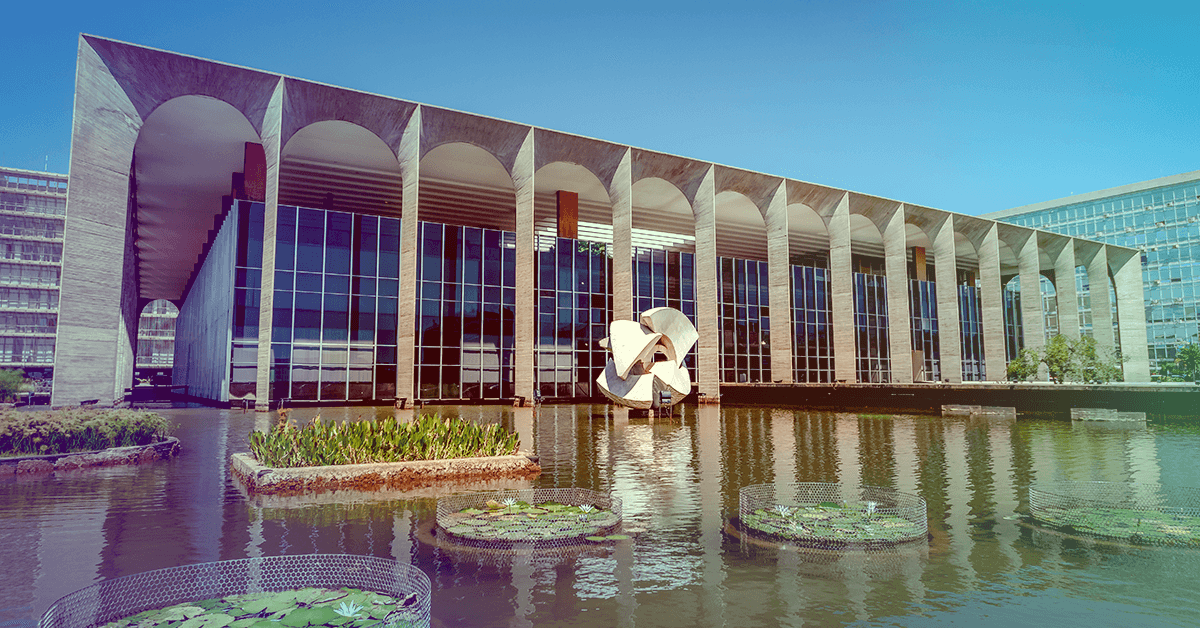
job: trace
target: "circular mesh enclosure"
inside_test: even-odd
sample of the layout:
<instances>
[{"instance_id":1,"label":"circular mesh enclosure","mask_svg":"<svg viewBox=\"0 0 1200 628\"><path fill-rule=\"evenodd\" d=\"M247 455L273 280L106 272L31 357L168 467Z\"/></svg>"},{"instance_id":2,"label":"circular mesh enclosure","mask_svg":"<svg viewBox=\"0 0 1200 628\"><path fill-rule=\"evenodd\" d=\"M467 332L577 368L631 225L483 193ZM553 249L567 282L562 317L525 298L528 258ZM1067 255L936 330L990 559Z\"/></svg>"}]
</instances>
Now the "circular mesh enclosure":
<instances>
[{"instance_id":1,"label":"circular mesh enclosure","mask_svg":"<svg viewBox=\"0 0 1200 628\"><path fill-rule=\"evenodd\" d=\"M438 499L436 519L439 531L455 542L482 547L500 548L527 547L545 548L574 544L625 540L626 536L613 533L622 521L622 506L619 498L595 491L577 488L547 488L458 495Z\"/></svg>"},{"instance_id":2,"label":"circular mesh enclosure","mask_svg":"<svg viewBox=\"0 0 1200 628\"><path fill-rule=\"evenodd\" d=\"M420 569L396 561L366 556L335 554L316 554L251 558L195 564L144 572L97 583L64 596L51 605L39 622L39 628L87 628L100 625L153 609L158 609L186 602L206 600L235 595L284 591L313 587L330 589L346 587L371 591L397 599L400 608L378 624L382 627L428 627L430 623L430 580Z\"/></svg>"},{"instance_id":3,"label":"circular mesh enclosure","mask_svg":"<svg viewBox=\"0 0 1200 628\"><path fill-rule=\"evenodd\" d=\"M888 544L921 539L927 537L927 509L924 499L887 488L867 486L853 488L834 483L793 483L789 484L762 484L743 487L739 492L739 518L741 526L749 533L789 543L828 547Z\"/></svg>"},{"instance_id":4,"label":"circular mesh enclosure","mask_svg":"<svg viewBox=\"0 0 1200 628\"><path fill-rule=\"evenodd\" d=\"M1081 481L1032 484L1029 490L1030 514L1035 520L1088 535L1137 543L1200 546L1200 489L1185 487L1166 487L1154 484L1120 483Z\"/></svg>"}]
</instances>

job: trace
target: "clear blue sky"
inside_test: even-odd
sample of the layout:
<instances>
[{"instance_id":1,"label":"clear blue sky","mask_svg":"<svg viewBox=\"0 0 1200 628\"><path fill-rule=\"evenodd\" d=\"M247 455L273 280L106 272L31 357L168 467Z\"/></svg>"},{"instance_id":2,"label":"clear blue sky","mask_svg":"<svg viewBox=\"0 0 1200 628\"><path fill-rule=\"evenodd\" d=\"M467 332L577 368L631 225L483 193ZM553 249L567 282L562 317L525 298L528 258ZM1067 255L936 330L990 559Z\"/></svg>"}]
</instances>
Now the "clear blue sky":
<instances>
[{"instance_id":1,"label":"clear blue sky","mask_svg":"<svg viewBox=\"0 0 1200 628\"><path fill-rule=\"evenodd\" d=\"M77 36L83 32L221 61L945 209L974 214L1200 169L1200 8L1194 3L919 2L655 3L389 2L346 4L301 0L286 3L168 2L15 3L4 9L0 56L0 165L67 172Z\"/></svg>"}]
</instances>

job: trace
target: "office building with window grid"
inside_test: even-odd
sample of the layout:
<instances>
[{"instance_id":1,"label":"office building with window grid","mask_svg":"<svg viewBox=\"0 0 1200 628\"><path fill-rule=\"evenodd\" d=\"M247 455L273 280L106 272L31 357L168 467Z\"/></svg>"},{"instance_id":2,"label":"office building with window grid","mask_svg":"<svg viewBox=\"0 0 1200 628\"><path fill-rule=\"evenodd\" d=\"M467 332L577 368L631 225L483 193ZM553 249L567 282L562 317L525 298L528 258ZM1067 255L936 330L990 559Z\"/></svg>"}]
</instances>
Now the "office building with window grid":
<instances>
[{"instance_id":1,"label":"office building with window grid","mask_svg":"<svg viewBox=\"0 0 1200 628\"><path fill-rule=\"evenodd\" d=\"M1172 363L1179 347L1199 341L1197 303L1200 298L1200 170L996 212L983 217L1139 250L1143 288L1149 368L1157 377L1163 365ZM1076 268L1075 295L1077 307L1064 315L1061 296L1056 294L1053 283L1044 276L1040 282L1047 313L1053 312L1055 320L1047 320L1047 330L1053 325L1068 335L1081 334L1107 338L1108 331L1098 329L1097 325L1119 329L1118 316L1097 315L1090 285L1106 286L1108 291L1116 289L1110 269L1105 277L1091 266L1080 263Z\"/></svg>"},{"instance_id":2,"label":"office building with window grid","mask_svg":"<svg viewBox=\"0 0 1200 628\"><path fill-rule=\"evenodd\" d=\"M597 343L614 319L632 319L649 306L675 306L695 322L700 336L690 364L697 391L712 400L724 386L776 383L973 381L1005 378L1004 285L1014 275L1034 286L1039 272L1077 258L1110 270L1118 288L1103 299L1142 303L1137 251L859 193L170 53L85 35L80 44L59 338L57 404L119 395L130 379L139 338L132 333L139 304L162 298L178 304L173 382L197 397L219 401L346 403L365 401L599 398L594 382L607 357ZM1144 344L1142 308L1119 307L1120 331L1107 346ZM1044 343L1040 299L1026 299L1025 325L1010 326L1028 347ZM1126 380L1146 380L1145 360L1126 363Z\"/></svg>"}]
</instances>

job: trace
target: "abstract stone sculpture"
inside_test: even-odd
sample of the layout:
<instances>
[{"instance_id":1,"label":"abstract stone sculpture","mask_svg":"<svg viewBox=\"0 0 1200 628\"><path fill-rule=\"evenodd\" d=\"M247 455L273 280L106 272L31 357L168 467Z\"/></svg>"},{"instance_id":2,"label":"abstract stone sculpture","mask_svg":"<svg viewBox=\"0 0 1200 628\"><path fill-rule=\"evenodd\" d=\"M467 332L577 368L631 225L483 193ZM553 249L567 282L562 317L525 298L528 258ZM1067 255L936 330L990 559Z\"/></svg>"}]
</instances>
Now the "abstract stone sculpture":
<instances>
[{"instance_id":1,"label":"abstract stone sculpture","mask_svg":"<svg viewBox=\"0 0 1200 628\"><path fill-rule=\"evenodd\" d=\"M690 374L682 363L698 339L698 333L688 318L681 312L673 308L662 307L648 310L641 315L640 322L620 320L610 323L610 336L601 340L600 345L612 353L605 369L596 380L603 394L617 404L637 409L646 409L680 403L691 390ZM661 399L660 392L669 392L669 402Z\"/></svg>"}]
</instances>

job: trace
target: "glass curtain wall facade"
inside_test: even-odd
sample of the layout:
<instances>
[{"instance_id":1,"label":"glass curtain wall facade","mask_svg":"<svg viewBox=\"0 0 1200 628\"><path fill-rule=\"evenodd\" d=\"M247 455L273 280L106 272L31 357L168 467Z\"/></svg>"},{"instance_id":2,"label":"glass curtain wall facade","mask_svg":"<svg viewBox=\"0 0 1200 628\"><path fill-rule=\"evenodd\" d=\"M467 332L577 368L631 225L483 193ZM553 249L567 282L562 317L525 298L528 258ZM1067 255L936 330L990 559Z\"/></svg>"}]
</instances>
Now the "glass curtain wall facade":
<instances>
[{"instance_id":1,"label":"glass curtain wall facade","mask_svg":"<svg viewBox=\"0 0 1200 628\"><path fill-rule=\"evenodd\" d=\"M1166 181L1152 181L1105 196L1077 202L1066 199L1060 204L1027 212L995 217L1002 221L1142 250L1141 261L1149 359L1152 373L1158 373L1163 365L1173 363L1177 349L1189 343L1200 342L1200 317L1197 312L1200 295L1200 177L1179 176ZM1085 311L1081 300L1081 326L1090 334L1090 301ZM1077 286L1086 281L1086 273L1081 266L1077 271Z\"/></svg>"},{"instance_id":2,"label":"glass curtain wall facade","mask_svg":"<svg viewBox=\"0 0 1200 628\"><path fill-rule=\"evenodd\" d=\"M416 335L417 397L425 399L497 399L514 396L515 275L515 233L506 231L422 222L419 226L420 259L417 271L420 298Z\"/></svg>"},{"instance_id":3,"label":"glass curtain wall facade","mask_svg":"<svg viewBox=\"0 0 1200 628\"><path fill-rule=\"evenodd\" d=\"M695 262L693 253L674 251L645 247L633 247L633 299L635 315L655 307L671 307L679 310L686 315L693 325L697 325L695 290ZM684 363L694 376L697 362L697 351L692 350L685 359Z\"/></svg>"},{"instance_id":4,"label":"glass curtain wall facade","mask_svg":"<svg viewBox=\"0 0 1200 628\"><path fill-rule=\"evenodd\" d=\"M721 373L721 382L758 383L771 381L770 361L769 286L768 262L720 257L718 261L720 283L719 296L719 318Z\"/></svg>"},{"instance_id":5,"label":"glass curtain wall facade","mask_svg":"<svg viewBox=\"0 0 1200 628\"><path fill-rule=\"evenodd\" d=\"M828 267L791 265L791 298L793 333L793 378L795 382L828 383L834 380L834 362L832 320L832 294L830 288L830 275Z\"/></svg>"},{"instance_id":6,"label":"glass curtain wall facade","mask_svg":"<svg viewBox=\"0 0 1200 628\"><path fill-rule=\"evenodd\" d=\"M913 351L921 352L921 372L914 370L914 381L941 381L940 360L940 341L938 329L936 286L935 282L912 279L909 282L909 302L911 326L911 342Z\"/></svg>"},{"instance_id":7,"label":"glass curtain wall facade","mask_svg":"<svg viewBox=\"0 0 1200 628\"><path fill-rule=\"evenodd\" d=\"M891 381L890 339L887 300L887 279L883 274L882 261L856 259L855 267L862 271L853 273L854 291L854 315L856 350L856 374L859 382L886 383Z\"/></svg>"},{"instance_id":8,"label":"glass curtain wall facade","mask_svg":"<svg viewBox=\"0 0 1200 628\"><path fill-rule=\"evenodd\" d=\"M1020 284L1020 277L1014 277L1005 287L1002 291L1002 297L1005 337L1006 360L1010 362L1014 359L1024 347Z\"/></svg>"},{"instance_id":9,"label":"glass curtain wall facade","mask_svg":"<svg viewBox=\"0 0 1200 628\"><path fill-rule=\"evenodd\" d=\"M595 382L605 366L608 353L599 346L599 341L608 335L608 327L612 317L612 301L611 294L612 262L610 245L604 243L539 235L536 240L538 255L538 309L537 350L535 354L535 373L537 390L542 397L577 398L603 398Z\"/></svg>"},{"instance_id":10,"label":"glass curtain wall facade","mask_svg":"<svg viewBox=\"0 0 1200 628\"><path fill-rule=\"evenodd\" d=\"M399 256L399 220L324 210L281 206L278 211L271 344L271 392L273 399L309 401L351 401L392 398L395 394L396 335ZM243 201L238 203L238 232L231 357L230 397L239 398L255 392L258 344L262 340L258 326L261 290L264 204Z\"/></svg>"},{"instance_id":11,"label":"glass curtain wall facade","mask_svg":"<svg viewBox=\"0 0 1200 628\"><path fill-rule=\"evenodd\" d=\"M962 371L962 381L986 381L985 358L983 336L981 290L976 286L961 283L957 286L959 304Z\"/></svg>"}]
</instances>

